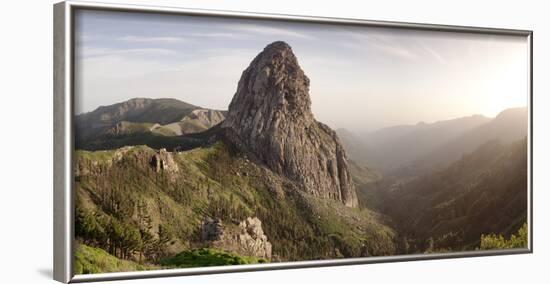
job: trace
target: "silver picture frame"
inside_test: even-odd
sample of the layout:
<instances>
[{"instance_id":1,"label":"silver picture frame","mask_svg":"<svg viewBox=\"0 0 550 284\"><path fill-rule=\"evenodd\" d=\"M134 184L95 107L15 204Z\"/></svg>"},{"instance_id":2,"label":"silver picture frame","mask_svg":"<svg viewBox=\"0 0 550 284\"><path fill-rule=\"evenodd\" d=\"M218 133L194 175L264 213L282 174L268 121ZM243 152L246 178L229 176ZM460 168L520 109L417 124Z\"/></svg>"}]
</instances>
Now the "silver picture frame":
<instances>
[{"instance_id":1,"label":"silver picture frame","mask_svg":"<svg viewBox=\"0 0 550 284\"><path fill-rule=\"evenodd\" d=\"M55 4L53 8L54 28L54 147L53 151L54 171L54 242L53 275L55 280L65 283L149 278L251 271L289 269L390 262L489 256L533 253L533 78L533 30L521 30L442 25L350 19L242 12L161 7L137 5L96 3L73 1L66 1ZM376 257L275 263L232 266L195 268L79 275L73 274L74 236L74 198L73 194L74 176L73 172L74 130L73 126L74 110L74 40L75 33L74 24L75 11L80 9L105 10L114 11L171 14L248 19L265 19L281 21L319 23L343 25L452 32L518 36L526 38L528 43L528 115L529 119L528 132L528 201L527 219L529 231L528 248L520 249L492 250Z\"/></svg>"}]
</instances>

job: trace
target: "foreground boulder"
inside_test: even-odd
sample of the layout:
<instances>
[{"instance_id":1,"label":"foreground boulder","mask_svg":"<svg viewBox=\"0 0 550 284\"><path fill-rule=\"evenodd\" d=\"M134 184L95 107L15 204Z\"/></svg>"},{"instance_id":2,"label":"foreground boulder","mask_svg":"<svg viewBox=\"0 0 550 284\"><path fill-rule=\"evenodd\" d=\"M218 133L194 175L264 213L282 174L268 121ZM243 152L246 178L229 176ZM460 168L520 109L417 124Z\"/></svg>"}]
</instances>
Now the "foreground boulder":
<instances>
[{"instance_id":1,"label":"foreground boulder","mask_svg":"<svg viewBox=\"0 0 550 284\"><path fill-rule=\"evenodd\" d=\"M262 226L262 222L257 218L248 217L236 226L232 225L226 226L222 224L221 220L217 219L208 218L203 221L201 228L201 241L206 242L210 246L242 255L251 256L270 260L272 255L272 245L263 231Z\"/></svg>"}]
</instances>

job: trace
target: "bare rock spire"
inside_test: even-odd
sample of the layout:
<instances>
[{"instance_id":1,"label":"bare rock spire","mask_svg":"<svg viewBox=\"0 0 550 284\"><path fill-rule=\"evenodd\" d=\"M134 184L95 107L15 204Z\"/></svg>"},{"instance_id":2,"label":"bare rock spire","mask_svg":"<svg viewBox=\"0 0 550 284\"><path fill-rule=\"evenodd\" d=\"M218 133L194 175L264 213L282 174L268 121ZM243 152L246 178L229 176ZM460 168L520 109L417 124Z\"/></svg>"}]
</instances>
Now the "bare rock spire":
<instances>
[{"instance_id":1,"label":"bare rock spire","mask_svg":"<svg viewBox=\"0 0 550 284\"><path fill-rule=\"evenodd\" d=\"M227 138L240 149L251 153L272 170L296 182L307 192L320 197L338 200L348 206L356 207L358 203L345 152L335 132L327 126L316 121L311 110L311 102L309 94L309 80L300 67L291 47L286 42L278 41L270 44L256 57L242 74L236 93L231 101L226 119L221 126L226 132Z\"/></svg>"}]
</instances>

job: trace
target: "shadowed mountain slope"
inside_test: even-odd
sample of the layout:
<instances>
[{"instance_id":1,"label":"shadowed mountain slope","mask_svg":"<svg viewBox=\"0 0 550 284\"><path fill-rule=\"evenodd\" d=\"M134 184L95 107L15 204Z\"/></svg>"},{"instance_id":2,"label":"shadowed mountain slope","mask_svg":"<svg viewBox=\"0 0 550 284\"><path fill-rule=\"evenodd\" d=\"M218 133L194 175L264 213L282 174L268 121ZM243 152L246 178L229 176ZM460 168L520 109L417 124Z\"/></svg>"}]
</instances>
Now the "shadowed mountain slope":
<instances>
[{"instance_id":1,"label":"shadowed mountain slope","mask_svg":"<svg viewBox=\"0 0 550 284\"><path fill-rule=\"evenodd\" d=\"M494 233L508 235L516 231L527 221L527 139L525 138L510 144L504 144L497 140L488 141L469 154L464 156L444 169L419 177L387 193L387 197L382 203L382 211L390 215L398 227L400 234L408 239L409 244L419 251L438 249L443 250L460 250L478 248L481 234Z\"/></svg>"}]
</instances>

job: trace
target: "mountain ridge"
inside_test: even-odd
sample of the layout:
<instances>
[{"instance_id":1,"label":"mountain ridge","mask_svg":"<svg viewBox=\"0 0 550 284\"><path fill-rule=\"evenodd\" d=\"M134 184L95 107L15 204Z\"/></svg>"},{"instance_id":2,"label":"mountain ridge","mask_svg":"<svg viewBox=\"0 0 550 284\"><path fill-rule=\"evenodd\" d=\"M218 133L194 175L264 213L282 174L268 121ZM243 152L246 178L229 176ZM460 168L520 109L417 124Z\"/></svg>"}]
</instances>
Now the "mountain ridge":
<instances>
[{"instance_id":1,"label":"mountain ridge","mask_svg":"<svg viewBox=\"0 0 550 284\"><path fill-rule=\"evenodd\" d=\"M471 115L458 118L446 120L442 120L431 123L422 123L403 125L399 125L383 128L376 131L361 135L351 135L342 130L338 131L345 145L351 154L354 160L363 164L368 164L386 173L401 165L411 162L415 159L429 152L433 147L446 142L458 136L465 131L473 128L489 121L490 119L480 115Z\"/></svg>"},{"instance_id":2,"label":"mountain ridge","mask_svg":"<svg viewBox=\"0 0 550 284\"><path fill-rule=\"evenodd\" d=\"M186 135L202 132L220 123L225 117L226 111L203 108L177 99L164 98L160 99L142 98L134 98L111 105L98 107L94 111L75 116L75 126L76 130L75 141L77 149L98 150L114 149L122 146L146 144L155 148L177 148L179 143L182 148L190 148L200 145L199 141Z\"/></svg>"},{"instance_id":3,"label":"mountain ridge","mask_svg":"<svg viewBox=\"0 0 550 284\"><path fill-rule=\"evenodd\" d=\"M431 123L422 123L392 126L362 135L354 134L346 130L339 129L338 132L346 148L356 162L373 167L387 175L394 176L412 176L426 172L435 167L442 167L466 154L474 150L478 146L492 139L500 139L507 143L518 139L527 134L527 107L516 107L503 110L492 119L478 114L447 120L442 120Z\"/></svg>"},{"instance_id":4,"label":"mountain ridge","mask_svg":"<svg viewBox=\"0 0 550 284\"><path fill-rule=\"evenodd\" d=\"M493 119L481 125L463 133L459 136L435 149L413 162L416 168L415 173L425 173L430 170L435 168L447 166L452 161L459 159L462 155L470 153L480 146L492 140L499 140L501 143L508 144L525 137L528 133L527 124L527 107L518 107L503 110Z\"/></svg>"}]
</instances>

